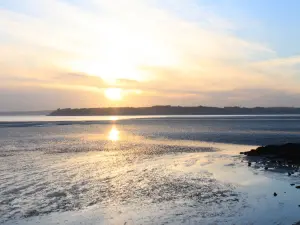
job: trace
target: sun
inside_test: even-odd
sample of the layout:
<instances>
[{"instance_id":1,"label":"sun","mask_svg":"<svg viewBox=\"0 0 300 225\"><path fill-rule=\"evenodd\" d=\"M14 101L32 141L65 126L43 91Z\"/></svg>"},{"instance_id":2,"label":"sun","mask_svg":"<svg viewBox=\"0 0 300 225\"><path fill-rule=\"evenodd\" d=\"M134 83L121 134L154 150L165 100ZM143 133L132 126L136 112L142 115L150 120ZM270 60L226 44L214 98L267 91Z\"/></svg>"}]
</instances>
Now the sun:
<instances>
[{"instance_id":1,"label":"sun","mask_svg":"<svg viewBox=\"0 0 300 225\"><path fill-rule=\"evenodd\" d=\"M109 99L115 101L121 100L122 98L122 90L119 88L109 88L105 90L105 96Z\"/></svg>"}]
</instances>

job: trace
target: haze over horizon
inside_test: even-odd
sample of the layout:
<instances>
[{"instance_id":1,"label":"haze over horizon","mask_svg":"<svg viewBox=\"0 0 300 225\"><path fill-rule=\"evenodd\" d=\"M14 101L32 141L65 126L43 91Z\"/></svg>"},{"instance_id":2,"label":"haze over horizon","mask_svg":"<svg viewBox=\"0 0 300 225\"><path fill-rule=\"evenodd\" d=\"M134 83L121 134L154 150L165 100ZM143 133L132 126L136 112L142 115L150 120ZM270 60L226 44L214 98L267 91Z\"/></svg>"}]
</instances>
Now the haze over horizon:
<instances>
[{"instance_id":1,"label":"haze over horizon","mask_svg":"<svg viewBox=\"0 0 300 225\"><path fill-rule=\"evenodd\" d=\"M300 20L299 8L300 2L296 0L285 1L233 0L163 0L113 0L12 0L8 1L0 0L0 105L1 111L30 111L71 107L75 108L121 106L175 105L242 106L246 107L265 106L290 106L300 107L300 46L298 42L300 35L298 27Z\"/></svg>"}]
</instances>

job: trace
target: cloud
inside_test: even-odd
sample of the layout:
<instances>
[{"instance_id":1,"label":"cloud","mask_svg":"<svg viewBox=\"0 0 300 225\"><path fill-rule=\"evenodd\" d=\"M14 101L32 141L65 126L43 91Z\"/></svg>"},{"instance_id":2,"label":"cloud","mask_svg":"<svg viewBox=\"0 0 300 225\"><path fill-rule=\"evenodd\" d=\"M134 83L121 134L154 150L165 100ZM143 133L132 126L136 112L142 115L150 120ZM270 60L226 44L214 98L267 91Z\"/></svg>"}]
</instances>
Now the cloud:
<instances>
[{"instance_id":1,"label":"cloud","mask_svg":"<svg viewBox=\"0 0 300 225\"><path fill-rule=\"evenodd\" d=\"M229 91L222 92L206 93L206 101L208 102L214 99L218 99L218 105L223 106L231 106L235 105L240 106L248 106L253 107L260 106L275 107L282 106L280 107L299 106L300 104L299 93L295 93L290 91L285 91L269 89L261 89L258 88L254 89L240 89Z\"/></svg>"},{"instance_id":2,"label":"cloud","mask_svg":"<svg viewBox=\"0 0 300 225\"><path fill-rule=\"evenodd\" d=\"M58 89L68 91L73 90L79 93L93 92L97 95L107 88L112 86L123 88L128 94L121 104L138 105L146 102L167 104L172 103L195 104L202 101L212 105L220 103L218 93L225 93L223 99L225 105L227 96L233 104L243 100L251 104L247 99L255 99L250 96L241 94L241 90L272 90L285 98L278 98L275 93L271 94L285 103L284 99L294 98L292 93L299 93L299 56L284 58L278 58L275 51L267 45L241 38L237 35L241 21L232 21L215 14L213 6L208 8L195 0L180 1L120 0L89 0L85 1L49 0L28 0L24 1L10 0L10 7L0 7L0 44L1 88L18 88L20 93L29 87L49 93ZM263 98L265 102L256 100L262 104L269 104L271 99ZM141 90L141 94L133 94Z\"/></svg>"},{"instance_id":3,"label":"cloud","mask_svg":"<svg viewBox=\"0 0 300 225\"><path fill-rule=\"evenodd\" d=\"M96 5L95 9L99 14L91 13L75 6L58 0L48 0L44 1L30 0L20 4L32 8L33 14L24 14L5 9L1 9L1 29L3 33L34 47L50 48L55 50L74 54L74 58L87 58L97 56L97 60L105 62L105 58L111 57L120 58L126 62L128 54L137 56L136 63L149 65L163 63L171 63L179 59L192 57L211 58L239 59L247 57L249 52L253 54L269 54L273 51L258 43L248 42L215 28L218 21L223 26L222 19L216 20L212 13L204 13L203 10L198 10L200 15L205 19L210 26L187 22L172 12L150 7L147 1L137 1L133 0L127 1L113 1L103 0L86 2ZM177 4L181 7L181 3Z\"/></svg>"},{"instance_id":4,"label":"cloud","mask_svg":"<svg viewBox=\"0 0 300 225\"><path fill-rule=\"evenodd\" d=\"M107 105L106 99L104 97L101 93L97 92L86 91L81 89L73 90L75 89L65 89L37 87L33 88L24 86L20 91L17 87L3 88L1 89L0 104L6 107L2 110L8 109L12 111L29 110L53 110L57 108L61 108L70 107L72 108L89 107L92 105L96 107L102 107Z\"/></svg>"},{"instance_id":5,"label":"cloud","mask_svg":"<svg viewBox=\"0 0 300 225\"><path fill-rule=\"evenodd\" d=\"M60 73L60 74L55 76L52 78L53 82L58 82L64 84L75 85L79 85L92 87L105 88L109 86L99 77L89 75L82 73Z\"/></svg>"},{"instance_id":6,"label":"cloud","mask_svg":"<svg viewBox=\"0 0 300 225\"><path fill-rule=\"evenodd\" d=\"M194 106L201 105L212 106L212 104L219 107L230 106L253 107L259 106L274 107L289 107L293 106L298 107L300 103L299 94L291 92L274 90L272 89L234 89L236 90L206 92L199 92L192 94L184 94L177 92L171 93L157 93L155 96L159 98L153 98L153 93L132 97L133 102L139 102L139 104L135 104L135 106L141 106L139 105L147 106L156 104L160 104L164 105L168 104L173 105Z\"/></svg>"}]
</instances>

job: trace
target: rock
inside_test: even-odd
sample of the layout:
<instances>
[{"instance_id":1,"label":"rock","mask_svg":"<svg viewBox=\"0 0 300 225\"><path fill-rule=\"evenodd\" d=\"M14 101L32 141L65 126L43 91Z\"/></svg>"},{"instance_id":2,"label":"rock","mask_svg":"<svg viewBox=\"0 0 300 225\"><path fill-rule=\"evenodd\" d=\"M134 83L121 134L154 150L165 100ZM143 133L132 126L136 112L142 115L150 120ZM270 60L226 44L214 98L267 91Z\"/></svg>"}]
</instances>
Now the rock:
<instances>
[{"instance_id":1,"label":"rock","mask_svg":"<svg viewBox=\"0 0 300 225\"><path fill-rule=\"evenodd\" d=\"M277 195L277 193L275 191L273 195L276 197Z\"/></svg>"},{"instance_id":2,"label":"rock","mask_svg":"<svg viewBox=\"0 0 300 225\"><path fill-rule=\"evenodd\" d=\"M296 186L297 189L300 189L300 186Z\"/></svg>"},{"instance_id":3,"label":"rock","mask_svg":"<svg viewBox=\"0 0 300 225\"><path fill-rule=\"evenodd\" d=\"M248 166L250 167L251 166L251 162L248 162Z\"/></svg>"},{"instance_id":4,"label":"rock","mask_svg":"<svg viewBox=\"0 0 300 225\"><path fill-rule=\"evenodd\" d=\"M288 176L291 176L291 174L292 173L288 172Z\"/></svg>"},{"instance_id":5,"label":"rock","mask_svg":"<svg viewBox=\"0 0 300 225\"><path fill-rule=\"evenodd\" d=\"M267 166L263 169L268 170L268 167Z\"/></svg>"},{"instance_id":6,"label":"rock","mask_svg":"<svg viewBox=\"0 0 300 225\"><path fill-rule=\"evenodd\" d=\"M291 186L295 186L295 184L290 184Z\"/></svg>"},{"instance_id":7,"label":"rock","mask_svg":"<svg viewBox=\"0 0 300 225\"><path fill-rule=\"evenodd\" d=\"M30 210L26 212L24 216L25 218L34 216L38 216L39 214L40 213L36 210Z\"/></svg>"},{"instance_id":8,"label":"rock","mask_svg":"<svg viewBox=\"0 0 300 225\"><path fill-rule=\"evenodd\" d=\"M300 143L286 143L288 144L278 145L269 145L256 148L258 149L253 149L247 152L244 152L245 155L250 156L263 156L271 159L274 160L274 158L278 160L278 164L282 164L281 163L282 160L286 161L290 164L300 164Z\"/></svg>"}]
</instances>

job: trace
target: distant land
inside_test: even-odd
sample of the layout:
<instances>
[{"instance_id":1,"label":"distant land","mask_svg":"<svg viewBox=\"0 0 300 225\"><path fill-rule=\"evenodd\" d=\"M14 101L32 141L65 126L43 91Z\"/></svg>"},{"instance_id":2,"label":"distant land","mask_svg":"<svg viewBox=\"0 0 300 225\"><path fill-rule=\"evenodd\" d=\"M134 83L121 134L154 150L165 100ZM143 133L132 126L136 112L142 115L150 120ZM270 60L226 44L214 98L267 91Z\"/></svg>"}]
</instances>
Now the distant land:
<instances>
[{"instance_id":1,"label":"distant land","mask_svg":"<svg viewBox=\"0 0 300 225\"><path fill-rule=\"evenodd\" d=\"M48 114L52 112L51 110L45 110L41 111L5 111L1 112L0 110L0 116L23 116L40 115L50 115Z\"/></svg>"},{"instance_id":2,"label":"distant land","mask_svg":"<svg viewBox=\"0 0 300 225\"><path fill-rule=\"evenodd\" d=\"M50 113L49 116L98 116L121 115L184 115L236 115L275 114L300 114L300 108L288 107L257 107L253 108L235 107L225 107L221 108L219 107L197 106L192 107L180 106L173 106L167 105L165 106L139 107L119 107L97 108L78 108L74 109L68 108L62 109L58 109Z\"/></svg>"}]
</instances>

